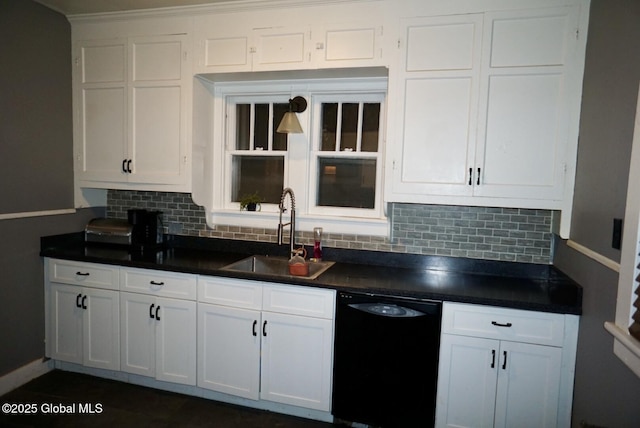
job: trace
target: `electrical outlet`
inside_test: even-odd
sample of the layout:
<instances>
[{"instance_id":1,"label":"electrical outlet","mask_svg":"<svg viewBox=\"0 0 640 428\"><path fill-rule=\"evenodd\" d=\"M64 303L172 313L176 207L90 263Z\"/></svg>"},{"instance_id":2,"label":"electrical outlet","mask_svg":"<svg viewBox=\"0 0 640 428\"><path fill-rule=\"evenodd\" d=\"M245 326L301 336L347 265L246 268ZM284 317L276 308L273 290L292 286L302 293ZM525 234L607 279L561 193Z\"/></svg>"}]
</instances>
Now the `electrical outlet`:
<instances>
[{"instance_id":1,"label":"electrical outlet","mask_svg":"<svg viewBox=\"0 0 640 428\"><path fill-rule=\"evenodd\" d=\"M620 250L621 248L623 220L624 219L615 218L613 220L613 227L612 248Z\"/></svg>"}]
</instances>

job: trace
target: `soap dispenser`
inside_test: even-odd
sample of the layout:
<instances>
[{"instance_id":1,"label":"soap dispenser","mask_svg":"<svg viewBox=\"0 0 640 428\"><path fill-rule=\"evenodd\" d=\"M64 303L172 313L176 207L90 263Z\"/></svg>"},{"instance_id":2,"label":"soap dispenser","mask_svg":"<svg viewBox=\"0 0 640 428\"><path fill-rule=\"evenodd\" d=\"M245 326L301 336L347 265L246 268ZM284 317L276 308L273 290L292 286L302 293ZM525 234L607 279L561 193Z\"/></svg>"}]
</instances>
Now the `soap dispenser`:
<instances>
[{"instance_id":1,"label":"soap dispenser","mask_svg":"<svg viewBox=\"0 0 640 428\"><path fill-rule=\"evenodd\" d=\"M322 235L323 231L322 227L316 227L313 229L314 239L314 249L312 261L322 261Z\"/></svg>"}]
</instances>

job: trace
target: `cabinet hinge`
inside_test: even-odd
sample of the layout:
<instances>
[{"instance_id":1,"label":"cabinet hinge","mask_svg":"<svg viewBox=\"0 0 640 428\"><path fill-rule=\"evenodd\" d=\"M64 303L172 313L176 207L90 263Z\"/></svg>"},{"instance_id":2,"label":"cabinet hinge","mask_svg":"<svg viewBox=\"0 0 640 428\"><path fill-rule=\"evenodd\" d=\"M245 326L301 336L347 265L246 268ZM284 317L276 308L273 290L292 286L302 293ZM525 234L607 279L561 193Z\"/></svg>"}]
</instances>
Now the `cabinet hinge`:
<instances>
[{"instance_id":1,"label":"cabinet hinge","mask_svg":"<svg viewBox=\"0 0 640 428\"><path fill-rule=\"evenodd\" d=\"M579 40L579 33L580 31L578 27L575 32L576 40Z\"/></svg>"},{"instance_id":2,"label":"cabinet hinge","mask_svg":"<svg viewBox=\"0 0 640 428\"><path fill-rule=\"evenodd\" d=\"M401 47L401 39L398 39L397 42L397 48L400 49Z\"/></svg>"}]
</instances>

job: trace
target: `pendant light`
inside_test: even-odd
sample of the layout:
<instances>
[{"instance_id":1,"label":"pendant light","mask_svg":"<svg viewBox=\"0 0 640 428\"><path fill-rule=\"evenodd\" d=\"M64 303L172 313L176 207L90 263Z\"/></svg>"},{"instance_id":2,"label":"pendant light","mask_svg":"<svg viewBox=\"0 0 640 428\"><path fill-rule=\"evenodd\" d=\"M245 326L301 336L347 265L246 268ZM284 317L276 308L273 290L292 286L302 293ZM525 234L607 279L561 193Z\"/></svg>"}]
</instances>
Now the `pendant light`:
<instances>
[{"instance_id":1,"label":"pendant light","mask_svg":"<svg viewBox=\"0 0 640 428\"><path fill-rule=\"evenodd\" d=\"M297 96L292 99L289 99L289 107L288 112L285 113L279 125L275 131L279 133L304 133L298 119L296 113L300 113L305 111L307 107L307 103L306 99L300 96Z\"/></svg>"}]
</instances>

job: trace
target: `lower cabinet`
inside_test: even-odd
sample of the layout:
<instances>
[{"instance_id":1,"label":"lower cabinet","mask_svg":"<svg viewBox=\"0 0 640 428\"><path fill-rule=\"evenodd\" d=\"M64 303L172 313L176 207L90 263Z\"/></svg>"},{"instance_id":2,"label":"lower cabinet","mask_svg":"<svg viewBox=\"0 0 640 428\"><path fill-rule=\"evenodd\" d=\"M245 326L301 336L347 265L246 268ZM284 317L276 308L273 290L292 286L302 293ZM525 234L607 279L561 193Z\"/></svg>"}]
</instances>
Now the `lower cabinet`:
<instances>
[{"instance_id":1,"label":"lower cabinet","mask_svg":"<svg viewBox=\"0 0 640 428\"><path fill-rule=\"evenodd\" d=\"M119 323L119 300L117 291L98 289L55 283L50 285L50 349L49 358L81 364L91 367L116 370L120 370Z\"/></svg>"},{"instance_id":2,"label":"lower cabinet","mask_svg":"<svg viewBox=\"0 0 640 428\"><path fill-rule=\"evenodd\" d=\"M46 355L53 359L80 364L90 367L114 370L120 370L119 301L117 268L89 263L85 263L47 259L45 263L46 335Z\"/></svg>"},{"instance_id":3,"label":"lower cabinet","mask_svg":"<svg viewBox=\"0 0 640 428\"><path fill-rule=\"evenodd\" d=\"M198 288L198 386L216 391L256 400L260 399L324 411L330 411L333 349L333 322L335 307L335 291L307 287L285 286L224 278L200 277Z\"/></svg>"},{"instance_id":4,"label":"lower cabinet","mask_svg":"<svg viewBox=\"0 0 640 428\"><path fill-rule=\"evenodd\" d=\"M152 377L159 380L188 385L196 385L196 303L192 301L164 298L136 293L120 292L121 338L121 371Z\"/></svg>"},{"instance_id":5,"label":"lower cabinet","mask_svg":"<svg viewBox=\"0 0 640 428\"><path fill-rule=\"evenodd\" d=\"M572 389L567 393L563 387L563 375L573 374L573 365L563 368L563 357L564 345L573 341L572 332L565 328L565 315L485 307L477 305L445 304L443 310L443 318L437 394L436 427L530 427L534 428L564 426L565 415L559 411L570 406Z\"/></svg>"}]
</instances>

